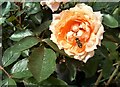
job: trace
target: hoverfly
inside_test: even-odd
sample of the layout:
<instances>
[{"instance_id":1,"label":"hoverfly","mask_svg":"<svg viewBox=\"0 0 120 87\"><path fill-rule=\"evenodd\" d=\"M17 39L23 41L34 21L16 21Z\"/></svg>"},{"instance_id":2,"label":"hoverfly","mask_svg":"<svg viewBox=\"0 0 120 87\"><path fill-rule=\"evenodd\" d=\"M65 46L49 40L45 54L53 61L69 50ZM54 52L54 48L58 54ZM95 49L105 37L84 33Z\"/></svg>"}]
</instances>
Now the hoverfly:
<instances>
[{"instance_id":1,"label":"hoverfly","mask_svg":"<svg viewBox=\"0 0 120 87\"><path fill-rule=\"evenodd\" d=\"M77 38L75 39L77 44L79 48L82 48L82 44L79 39L80 38Z\"/></svg>"}]
</instances>

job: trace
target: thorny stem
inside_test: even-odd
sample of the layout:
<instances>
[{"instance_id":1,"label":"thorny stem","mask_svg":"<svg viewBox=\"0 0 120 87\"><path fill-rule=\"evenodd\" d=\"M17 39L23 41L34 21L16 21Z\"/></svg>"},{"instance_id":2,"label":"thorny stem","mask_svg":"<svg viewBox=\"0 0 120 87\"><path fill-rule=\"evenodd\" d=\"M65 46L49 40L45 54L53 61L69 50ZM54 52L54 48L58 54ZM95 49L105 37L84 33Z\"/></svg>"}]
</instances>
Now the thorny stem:
<instances>
[{"instance_id":1,"label":"thorny stem","mask_svg":"<svg viewBox=\"0 0 120 87\"><path fill-rule=\"evenodd\" d=\"M119 65L117 65L115 70L114 71L105 85L107 85L104 87L107 87L110 83L117 72L119 67Z\"/></svg>"},{"instance_id":2,"label":"thorny stem","mask_svg":"<svg viewBox=\"0 0 120 87\"><path fill-rule=\"evenodd\" d=\"M1 66L0 65L0 70L3 70L6 75L10 78L12 77L7 73L7 71Z\"/></svg>"},{"instance_id":3,"label":"thorny stem","mask_svg":"<svg viewBox=\"0 0 120 87\"><path fill-rule=\"evenodd\" d=\"M94 85L96 86L94 87L98 87L97 86L99 83L102 77L102 73L103 75L102 70L101 72Z\"/></svg>"}]
</instances>

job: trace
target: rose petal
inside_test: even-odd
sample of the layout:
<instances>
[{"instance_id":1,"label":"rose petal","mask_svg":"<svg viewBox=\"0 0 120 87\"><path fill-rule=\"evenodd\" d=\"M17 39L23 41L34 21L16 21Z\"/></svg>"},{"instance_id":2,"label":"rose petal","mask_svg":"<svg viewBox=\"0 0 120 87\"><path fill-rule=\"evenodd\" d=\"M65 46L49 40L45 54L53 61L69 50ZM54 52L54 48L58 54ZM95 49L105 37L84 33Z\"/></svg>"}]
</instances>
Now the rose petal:
<instances>
[{"instance_id":1,"label":"rose petal","mask_svg":"<svg viewBox=\"0 0 120 87\"><path fill-rule=\"evenodd\" d=\"M88 52L88 53L83 61L84 62L86 63L88 59L94 56L94 51L90 51L92 52Z\"/></svg>"},{"instance_id":2,"label":"rose petal","mask_svg":"<svg viewBox=\"0 0 120 87\"><path fill-rule=\"evenodd\" d=\"M94 51L92 50L97 49L96 44L97 46L98 40L95 34L93 33L92 32L90 39L86 45L86 47L85 51L87 52Z\"/></svg>"}]
</instances>

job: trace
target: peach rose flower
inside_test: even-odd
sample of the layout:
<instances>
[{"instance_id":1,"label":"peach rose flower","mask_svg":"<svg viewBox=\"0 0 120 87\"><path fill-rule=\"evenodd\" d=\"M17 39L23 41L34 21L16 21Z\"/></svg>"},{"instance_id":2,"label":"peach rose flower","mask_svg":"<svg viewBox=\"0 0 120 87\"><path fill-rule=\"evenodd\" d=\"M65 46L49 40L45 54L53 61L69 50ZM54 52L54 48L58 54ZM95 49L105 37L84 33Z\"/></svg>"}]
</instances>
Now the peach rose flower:
<instances>
[{"instance_id":1,"label":"peach rose flower","mask_svg":"<svg viewBox=\"0 0 120 87\"><path fill-rule=\"evenodd\" d=\"M52 22L50 26L50 30L52 31L51 37L50 39L55 43L56 43L59 48L60 49L64 49L65 53L71 56L74 56L74 58L82 61L85 62L90 58L93 57L94 53L94 49L97 49L97 45L101 46L101 41L103 38L104 28L102 24L102 14L99 12L93 12L93 9L89 6L88 6L83 3L82 4L78 4L74 7L69 9L70 10L65 10L63 11L59 14L53 14L53 18Z\"/></svg>"},{"instance_id":2,"label":"peach rose flower","mask_svg":"<svg viewBox=\"0 0 120 87\"><path fill-rule=\"evenodd\" d=\"M53 12L57 10L59 7L60 2L68 2L70 0L43 0L39 3L43 6L43 5L47 5Z\"/></svg>"}]
</instances>

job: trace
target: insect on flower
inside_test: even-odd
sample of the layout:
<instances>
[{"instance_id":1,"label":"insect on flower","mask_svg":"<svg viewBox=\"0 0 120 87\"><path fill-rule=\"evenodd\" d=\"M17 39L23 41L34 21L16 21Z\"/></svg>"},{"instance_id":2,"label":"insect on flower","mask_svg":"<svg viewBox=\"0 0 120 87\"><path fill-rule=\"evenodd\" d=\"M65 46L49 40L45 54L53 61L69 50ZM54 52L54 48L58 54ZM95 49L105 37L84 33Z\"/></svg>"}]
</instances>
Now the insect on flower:
<instances>
[{"instance_id":1,"label":"insect on flower","mask_svg":"<svg viewBox=\"0 0 120 87\"><path fill-rule=\"evenodd\" d=\"M75 39L77 44L79 48L82 48L82 44L79 39L80 38L77 38Z\"/></svg>"},{"instance_id":2,"label":"insect on flower","mask_svg":"<svg viewBox=\"0 0 120 87\"><path fill-rule=\"evenodd\" d=\"M63 49L67 55L68 54L70 56L74 56L74 58L84 62L86 63L89 58L93 57L95 52L94 50L97 49L97 45L101 46L101 40L103 39L104 27L102 24L103 15L100 11L96 11L94 12L93 8L83 3L79 4L76 4L75 7L73 7L69 9L64 10L57 14L53 14L53 18L49 29L52 32L50 40L51 40L57 45L60 50Z\"/></svg>"}]
</instances>

